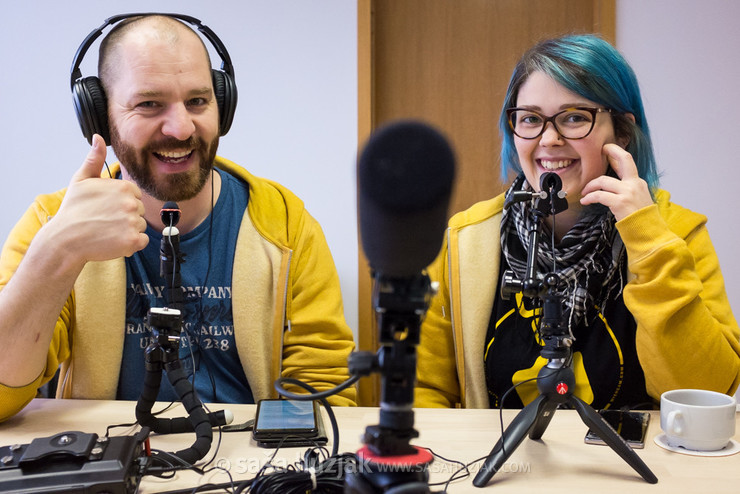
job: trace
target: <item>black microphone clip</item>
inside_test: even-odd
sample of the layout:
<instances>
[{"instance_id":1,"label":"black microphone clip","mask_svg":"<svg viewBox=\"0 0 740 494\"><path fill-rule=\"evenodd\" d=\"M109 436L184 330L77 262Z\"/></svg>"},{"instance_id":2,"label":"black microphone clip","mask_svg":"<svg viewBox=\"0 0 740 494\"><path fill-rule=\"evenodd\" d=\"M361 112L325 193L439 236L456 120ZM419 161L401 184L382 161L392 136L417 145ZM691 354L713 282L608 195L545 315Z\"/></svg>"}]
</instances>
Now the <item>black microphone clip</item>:
<instances>
[{"instance_id":1,"label":"black microphone clip","mask_svg":"<svg viewBox=\"0 0 740 494\"><path fill-rule=\"evenodd\" d=\"M567 209L568 205L566 200L567 192L562 190L562 182L560 178L556 173L550 172L546 172L540 178L540 192L523 190L513 191L505 198L504 209L508 209L512 204L522 202L532 201L534 209L546 216L556 214Z\"/></svg>"},{"instance_id":2,"label":"black microphone clip","mask_svg":"<svg viewBox=\"0 0 740 494\"><path fill-rule=\"evenodd\" d=\"M540 188L539 197L535 199L534 205L535 209L539 211L545 216L558 214L568 208L568 204L565 198L567 194L562 188L562 180L555 172L546 172L540 176Z\"/></svg>"}]
</instances>

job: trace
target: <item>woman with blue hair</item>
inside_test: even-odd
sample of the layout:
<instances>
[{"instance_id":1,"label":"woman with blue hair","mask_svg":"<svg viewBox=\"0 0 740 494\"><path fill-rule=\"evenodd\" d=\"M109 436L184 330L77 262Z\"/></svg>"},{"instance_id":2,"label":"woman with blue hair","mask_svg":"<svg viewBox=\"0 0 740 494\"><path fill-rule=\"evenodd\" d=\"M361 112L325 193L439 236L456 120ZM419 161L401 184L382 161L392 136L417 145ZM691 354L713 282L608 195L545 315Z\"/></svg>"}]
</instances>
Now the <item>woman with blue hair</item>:
<instances>
[{"instance_id":1,"label":"woman with blue hair","mask_svg":"<svg viewBox=\"0 0 740 494\"><path fill-rule=\"evenodd\" d=\"M476 204L451 218L442 251L428 271L432 279L441 282L421 329L415 406L444 406L520 408L539 395L535 378L550 359L541 355L544 344L540 325L543 293L555 296L563 313L557 322L570 346L568 355L575 377L575 395L596 408L654 407L663 391L676 388L701 388L733 394L740 383L740 329L731 312L717 258L706 228L706 217L671 203L669 193L660 189L651 140L636 77L626 61L613 46L595 35L570 35L540 42L524 54L513 71L500 117L502 177L516 176L505 194ZM528 255L536 250L537 294L515 282L528 279ZM539 223L541 231L540 249L532 249L531 233ZM560 187L568 195L550 203L549 199ZM557 284L541 281L546 273L556 273Z\"/></svg>"}]
</instances>

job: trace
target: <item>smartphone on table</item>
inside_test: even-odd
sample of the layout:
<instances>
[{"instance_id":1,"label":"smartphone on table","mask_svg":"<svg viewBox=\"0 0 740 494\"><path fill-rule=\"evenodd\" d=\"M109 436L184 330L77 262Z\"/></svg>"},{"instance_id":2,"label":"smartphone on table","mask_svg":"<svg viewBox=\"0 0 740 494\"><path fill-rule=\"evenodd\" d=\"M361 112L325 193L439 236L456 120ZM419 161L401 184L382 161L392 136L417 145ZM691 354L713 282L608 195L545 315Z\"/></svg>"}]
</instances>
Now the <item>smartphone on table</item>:
<instances>
[{"instance_id":1,"label":"smartphone on table","mask_svg":"<svg viewBox=\"0 0 740 494\"><path fill-rule=\"evenodd\" d=\"M640 449L644 448L646 435L650 419L650 412L641 411L601 410L597 411L615 431L634 449ZM588 444L605 444L603 440L593 431L589 429L584 440Z\"/></svg>"},{"instance_id":2,"label":"smartphone on table","mask_svg":"<svg viewBox=\"0 0 740 494\"><path fill-rule=\"evenodd\" d=\"M327 439L317 401L309 401L278 399L267 399L258 401L257 411L253 431L253 437L259 446L266 447L287 447L323 445L327 443Z\"/></svg>"}]
</instances>

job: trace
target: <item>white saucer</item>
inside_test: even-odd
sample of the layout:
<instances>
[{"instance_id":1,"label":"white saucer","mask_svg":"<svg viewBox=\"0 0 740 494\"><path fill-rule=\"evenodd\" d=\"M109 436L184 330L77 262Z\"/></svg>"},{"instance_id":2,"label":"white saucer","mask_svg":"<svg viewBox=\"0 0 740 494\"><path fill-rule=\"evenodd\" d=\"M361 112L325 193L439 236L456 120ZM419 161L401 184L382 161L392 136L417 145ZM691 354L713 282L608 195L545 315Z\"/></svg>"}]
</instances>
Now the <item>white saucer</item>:
<instances>
[{"instance_id":1,"label":"white saucer","mask_svg":"<svg viewBox=\"0 0 740 494\"><path fill-rule=\"evenodd\" d=\"M740 443L731 438L726 447L719 450L711 451L699 451L689 450L682 447L677 447L669 445L667 442L665 434L662 433L655 436L654 439L655 444L667 450L678 453L687 455L709 457L730 456L740 452Z\"/></svg>"}]
</instances>

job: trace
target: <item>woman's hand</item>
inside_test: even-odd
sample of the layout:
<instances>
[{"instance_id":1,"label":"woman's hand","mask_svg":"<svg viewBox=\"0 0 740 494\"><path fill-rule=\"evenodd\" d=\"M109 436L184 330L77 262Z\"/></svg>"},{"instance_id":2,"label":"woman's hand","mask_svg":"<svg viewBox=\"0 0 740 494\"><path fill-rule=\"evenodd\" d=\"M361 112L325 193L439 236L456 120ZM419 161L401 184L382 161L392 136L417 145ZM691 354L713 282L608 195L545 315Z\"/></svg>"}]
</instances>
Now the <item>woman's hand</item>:
<instances>
[{"instance_id":1,"label":"woman's hand","mask_svg":"<svg viewBox=\"0 0 740 494\"><path fill-rule=\"evenodd\" d=\"M603 175L589 182L582 191L580 202L583 205L598 203L602 204L610 209L618 221L638 210L653 203L647 183L640 177L632 155L616 144L611 143L604 145L602 152L606 157L609 164L619 178Z\"/></svg>"}]
</instances>

